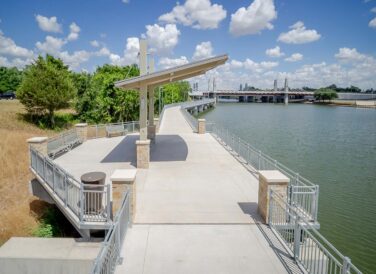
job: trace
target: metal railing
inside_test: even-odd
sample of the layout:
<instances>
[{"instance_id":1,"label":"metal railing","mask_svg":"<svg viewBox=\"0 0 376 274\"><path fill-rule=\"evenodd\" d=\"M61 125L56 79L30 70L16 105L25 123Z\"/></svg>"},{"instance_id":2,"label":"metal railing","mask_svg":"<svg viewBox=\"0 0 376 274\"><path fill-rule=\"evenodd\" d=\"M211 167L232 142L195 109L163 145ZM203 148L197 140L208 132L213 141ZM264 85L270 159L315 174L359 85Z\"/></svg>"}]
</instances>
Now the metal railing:
<instances>
[{"instance_id":1,"label":"metal railing","mask_svg":"<svg viewBox=\"0 0 376 274\"><path fill-rule=\"evenodd\" d=\"M56 155L63 153L72 149L76 146L82 143L82 141L77 132L76 129L70 129L48 139L47 144L47 152L50 157L55 158Z\"/></svg>"},{"instance_id":2,"label":"metal railing","mask_svg":"<svg viewBox=\"0 0 376 274\"><path fill-rule=\"evenodd\" d=\"M57 197L62 205L70 210L75 217L77 217L80 223L88 222L103 223L107 223L111 221L111 201L110 197L111 193L111 185L98 185L82 184L55 163L48 157L44 155L30 145L30 167L34 174L38 176L48 187L47 191L51 192L51 197Z\"/></svg>"},{"instance_id":3,"label":"metal railing","mask_svg":"<svg viewBox=\"0 0 376 274\"><path fill-rule=\"evenodd\" d=\"M231 149L232 152L245 164L257 171L262 170L278 170L290 179L290 184L288 188L288 196L290 204L299 208L310 221L317 221L319 187L282 164L251 145L232 133L228 130L214 123L210 122L207 125L206 130L211 133L214 137L224 145Z\"/></svg>"},{"instance_id":4,"label":"metal railing","mask_svg":"<svg viewBox=\"0 0 376 274\"><path fill-rule=\"evenodd\" d=\"M139 121L132 121L128 122L123 122L115 123L103 124L89 125L87 129L87 138L90 139L102 138L107 137L108 133L106 129L107 127L112 126L123 126L124 130L124 134L138 132L140 131Z\"/></svg>"},{"instance_id":5,"label":"metal railing","mask_svg":"<svg viewBox=\"0 0 376 274\"><path fill-rule=\"evenodd\" d=\"M128 227L131 223L130 215L129 192L125 192L122 202L121 206L115 217L114 222L110 228L107 233L104 241L101 246L100 252L94 262L93 267L91 271L92 274L110 274L114 273L117 265L121 261L120 254L121 250Z\"/></svg>"},{"instance_id":6,"label":"metal railing","mask_svg":"<svg viewBox=\"0 0 376 274\"><path fill-rule=\"evenodd\" d=\"M189 113L187 109L183 108L180 108L181 112L190 126L193 130L195 132L199 131L198 130L198 120Z\"/></svg>"},{"instance_id":7,"label":"metal railing","mask_svg":"<svg viewBox=\"0 0 376 274\"><path fill-rule=\"evenodd\" d=\"M295 258L299 266L309 273L321 273L340 274L361 273L361 271L352 264L349 258L341 254L328 240L324 238L305 216L301 214L298 208L288 203L286 198L284 198L272 190L270 192L269 214L268 223L272 230L284 245L289 252L291 256Z\"/></svg>"}]
</instances>

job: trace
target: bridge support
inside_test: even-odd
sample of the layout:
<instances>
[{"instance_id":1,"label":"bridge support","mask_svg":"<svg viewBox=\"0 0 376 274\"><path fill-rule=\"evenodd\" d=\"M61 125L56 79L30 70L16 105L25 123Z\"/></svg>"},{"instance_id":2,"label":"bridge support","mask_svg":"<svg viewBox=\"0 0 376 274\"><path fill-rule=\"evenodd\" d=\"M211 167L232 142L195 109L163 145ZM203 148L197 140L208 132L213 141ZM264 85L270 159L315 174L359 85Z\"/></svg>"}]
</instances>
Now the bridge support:
<instances>
[{"instance_id":1,"label":"bridge support","mask_svg":"<svg viewBox=\"0 0 376 274\"><path fill-rule=\"evenodd\" d=\"M259 170L259 179L258 202L258 211L261 216L266 224L268 224L269 218L270 194L270 189L276 192L282 197L287 199L287 189L290 179L283 174L277 170Z\"/></svg>"}]
</instances>

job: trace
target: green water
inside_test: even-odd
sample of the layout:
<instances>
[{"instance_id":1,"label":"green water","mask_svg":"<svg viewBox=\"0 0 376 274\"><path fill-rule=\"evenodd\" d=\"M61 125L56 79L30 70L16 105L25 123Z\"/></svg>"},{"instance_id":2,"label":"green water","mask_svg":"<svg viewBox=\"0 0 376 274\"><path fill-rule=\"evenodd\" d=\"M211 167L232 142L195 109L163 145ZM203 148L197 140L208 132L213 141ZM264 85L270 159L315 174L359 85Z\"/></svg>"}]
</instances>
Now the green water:
<instances>
[{"instance_id":1,"label":"green water","mask_svg":"<svg viewBox=\"0 0 376 274\"><path fill-rule=\"evenodd\" d=\"M319 205L319 221L321 225L320 232L340 250L345 255L350 257L353 263L365 273L376 273L376 109L371 109L295 104L288 105L224 103L219 105L213 110L203 115L207 120L217 122L232 130L235 134L320 186Z\"/></svg>"}]
</instances>

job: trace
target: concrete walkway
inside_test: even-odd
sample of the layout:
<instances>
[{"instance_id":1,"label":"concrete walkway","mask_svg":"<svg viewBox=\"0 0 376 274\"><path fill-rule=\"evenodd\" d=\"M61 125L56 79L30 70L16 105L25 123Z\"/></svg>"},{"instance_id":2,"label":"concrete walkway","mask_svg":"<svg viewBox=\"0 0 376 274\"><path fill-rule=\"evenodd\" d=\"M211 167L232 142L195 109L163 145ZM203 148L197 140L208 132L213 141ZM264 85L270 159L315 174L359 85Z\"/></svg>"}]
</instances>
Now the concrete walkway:
<instances>
[{"instance_id":1,"label":"concrete walkway","mask_svg":"<svg viewBox=\"0 0 376 274\"><path fill-rule=\"evenodd\" d=\"M137 180L137 210L135 222L127 234L121 253L124 262L116 268L116 273L256 273L291 273L291 264L295 267L294 273L299 272L283 248L271 247L270 238L264 234L272 235L267 227L259 222L260 218L257 213L258 180L240 164L209 134L199 135L193 132L181 113L179 106L166 109L155 143L151 149L152 155L158 154L159 158L151 161L149 169L141 172Z\"/></svg>"}]
</instances>

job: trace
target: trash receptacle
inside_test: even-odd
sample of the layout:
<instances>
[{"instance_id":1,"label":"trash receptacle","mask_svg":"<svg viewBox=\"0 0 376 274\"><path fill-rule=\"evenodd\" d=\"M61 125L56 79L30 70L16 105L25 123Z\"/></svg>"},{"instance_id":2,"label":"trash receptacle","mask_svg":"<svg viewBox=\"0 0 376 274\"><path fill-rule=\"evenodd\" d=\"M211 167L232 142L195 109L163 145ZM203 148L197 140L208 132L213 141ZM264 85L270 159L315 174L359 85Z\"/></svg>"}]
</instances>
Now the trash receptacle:
<instances>
[{"instance_id":1,"label":"trash receptacle","mask_svg":"<svg viewBox=\"0 0 376 274\"><path fill-rule=\"evenodd\" d=\"M103 213L103 200L102 202L103 197L104 189L106 174L102 172L91 172L81 175L81 181L84 185L84 196L85 202L84 215L97 215Z\"/></svg>"}]
</instances>

